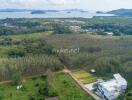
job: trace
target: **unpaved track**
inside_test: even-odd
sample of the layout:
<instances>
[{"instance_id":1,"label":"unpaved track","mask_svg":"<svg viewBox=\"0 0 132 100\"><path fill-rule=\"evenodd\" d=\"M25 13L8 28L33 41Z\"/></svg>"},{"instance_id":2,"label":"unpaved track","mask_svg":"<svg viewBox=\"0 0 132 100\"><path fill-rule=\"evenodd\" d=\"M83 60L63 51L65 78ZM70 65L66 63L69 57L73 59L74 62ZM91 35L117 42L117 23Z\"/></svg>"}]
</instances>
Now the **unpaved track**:
<instances>
[{"instance_id":1,"label":"unpaved track","mask_svg":"<svg viewBox=\"0 0 132 100\"><path fill-rule=\"evenodd\" d=\"M64 71L63 69L64 73L65 73L69 74L72 78L75 82L76 80L76 82L87 94L91 96L96 100L103 100L100 98L92 92L87 89L86 88L78 79L74 77L70 70L69 70L65 67Z\"/></svg>"}]
</instances>

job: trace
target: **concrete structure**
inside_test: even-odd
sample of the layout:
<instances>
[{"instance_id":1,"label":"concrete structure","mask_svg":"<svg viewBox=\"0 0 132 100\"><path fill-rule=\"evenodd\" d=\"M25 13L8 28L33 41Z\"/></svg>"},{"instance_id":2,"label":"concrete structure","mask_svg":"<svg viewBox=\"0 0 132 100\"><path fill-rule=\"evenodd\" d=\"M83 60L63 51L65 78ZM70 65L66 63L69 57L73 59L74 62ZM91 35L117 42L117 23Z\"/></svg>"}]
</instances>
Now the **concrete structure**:
<instances>
[{"instance_id":1,"label":"concrete structure","mask_svg":"<svg viewBox=\"0 0 132 100\"><path fill-rule=\"evenodd\" d=\"M94 86L94 85L98 83L96 82L88 84L85 85L85 86L88 90L93 91L95 89Z\"/></svg>"},{"instance_id":2,"label":"concrete structure","mask_svg":"<svg viewBox=\"0 0 132 100\"><path fill-rule=\"evenodd\" d=\"M125 90L127 87L127 81L119 74L114 74L114 76L113 74L114 78L108 81L101 82L97 84L98 91L102 97L108 100L115 100L118 96L124 92L125 92Z\"/></svg>"}]
</instances>

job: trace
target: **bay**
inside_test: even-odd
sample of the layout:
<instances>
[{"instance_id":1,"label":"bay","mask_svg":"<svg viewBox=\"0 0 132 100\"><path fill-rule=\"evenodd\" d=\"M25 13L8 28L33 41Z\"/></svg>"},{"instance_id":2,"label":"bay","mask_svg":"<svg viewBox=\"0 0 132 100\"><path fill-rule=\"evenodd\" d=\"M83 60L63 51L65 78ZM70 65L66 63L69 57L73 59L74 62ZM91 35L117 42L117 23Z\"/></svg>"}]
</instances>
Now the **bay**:
<instances>
[{"instance_id":1,"label":"bay","mask_svg":"<svg viewBox=\"0 0 132 100\"><path fill-rule=\"evenodd\" d=\"M11 18L79 18L77 17L86 18L92 18L94 16L115 16L111 14L99 14L95 13L83 12L71 12L69 13L61 11L62 12L48 12L44 14L31 14L31 12L27 12L29 11L25 12L0 12L0 19Z\"/></svg>"}]
</instances>

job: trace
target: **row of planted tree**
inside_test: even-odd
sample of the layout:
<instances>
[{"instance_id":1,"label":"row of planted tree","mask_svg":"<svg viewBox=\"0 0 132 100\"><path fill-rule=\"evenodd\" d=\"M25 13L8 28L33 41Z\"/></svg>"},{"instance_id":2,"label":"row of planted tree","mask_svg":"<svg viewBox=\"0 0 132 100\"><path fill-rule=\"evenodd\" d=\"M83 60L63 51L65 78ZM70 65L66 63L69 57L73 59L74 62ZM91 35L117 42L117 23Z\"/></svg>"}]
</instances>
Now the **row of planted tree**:
<instances>
[{"instance_id":1,"label":"row of planted tree","mask_svg":"<svg viewBox=\"0 0 132 100\"><path fill-rule=\"evenodd\" d=\"M0 61L0 81L7 80L11 80L9 79L15 78L13 77L17 75L20 76L18 75L25 76L29 76L39 74L46 72L47 69L49 68L54 71L56 71L62 69L63 67L61 63L58 59L58 58L54 56L44 55L31 55L33 56L29 55L31 56L27 56L19 58L1 58Z\"/></svg>"}]
</instances>

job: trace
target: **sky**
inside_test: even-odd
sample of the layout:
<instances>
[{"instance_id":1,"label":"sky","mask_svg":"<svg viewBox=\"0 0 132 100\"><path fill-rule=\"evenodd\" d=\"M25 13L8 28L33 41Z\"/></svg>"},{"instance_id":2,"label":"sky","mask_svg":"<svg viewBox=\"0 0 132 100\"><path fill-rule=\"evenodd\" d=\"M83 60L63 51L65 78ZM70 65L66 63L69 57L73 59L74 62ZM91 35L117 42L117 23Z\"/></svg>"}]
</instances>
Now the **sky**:
<instances>
[{"instance_id":1,"label":"sky","mask_svg":"<svg viewBox=\"0 0 132 100\"><path fill-rule=\"evenodd\" d=\"M22 8L37 9L72 9L76 8L80 9L96 11L106 11L116 9L123 8L132 9L132 0L0 0L0 8L4 9L5 8L20 8L18 9Z\"/></svg>"}]
</instances>

